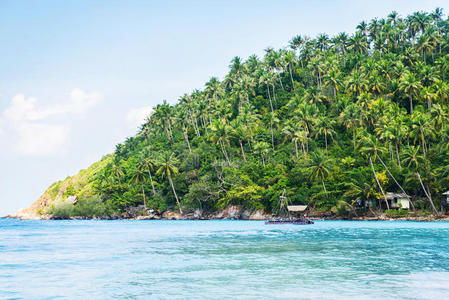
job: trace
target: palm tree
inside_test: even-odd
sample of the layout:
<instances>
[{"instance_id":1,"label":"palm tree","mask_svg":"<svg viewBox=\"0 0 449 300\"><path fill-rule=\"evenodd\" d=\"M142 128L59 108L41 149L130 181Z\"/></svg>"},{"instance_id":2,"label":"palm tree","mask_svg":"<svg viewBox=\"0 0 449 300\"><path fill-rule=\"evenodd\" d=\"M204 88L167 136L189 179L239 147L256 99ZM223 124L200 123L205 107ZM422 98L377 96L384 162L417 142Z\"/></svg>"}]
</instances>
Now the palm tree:
<instances>
[{"instance_id":1,"label":"palm tree","mask_svg":"<svg viewBox=\"0 0 449 300\"><path fill-rule=\"evenodd\" d=\"M400 79L400 83L399 87L404 93L408 95L409 99L410 107L410 114L414 113L413 112L413 96L416 96L420 88L422 88L421 84L414 74L410 72L407 72L402 75Z\"/></svg>"},{"instance_id":2,"label":"palm tree","mask_svg":"<svg viewBox=\"0 0 449 300\"><path fill-rule=\"evenodd\" d=\"M133 173L131 179L136 185L140 184L141 186L143 198L144 206L145 211L147 208L146 203L146 199L144 187L145 177L145 171L139 168L136 168Z\"/></svg>"},{"instance_id":3,"label":"palm tree","mask_svg":"<svg viewBox=\"0 0 449 300\"><path fill-rule=\"evenodd\" d=\"M150 172L154 171L155 166L155 162L154 160L148 151L142 151L140 155L140 163L139 161L140 166L139 169L144 170L142 169L146 169L149 175L150 181L151 182L153 195L157 193L156 192L153 180L152 173Z\"/></svg>"},{"instance_id":4,"label":"palm tree","mask_svg":"<svg viewBox=\"0 0 449 300\"><path fill-rule=\"evenodd\" d=\"M328 155L328 137L329 135L332 139L336 132L333 128L335 124L335 120L332 119L328 117L320 117L317 122L315 127L316 129L316 136L320 135L324 135L325 147L326 155Z\"/></svg>"},{"instance_id":5,"label":"palm tree","mask_svg":"<svg viewBox=\"0 0 449 300\"><path fill-rule=\"evenodd\" d=\"M329 175L331 171L331 161L328 157L324 155L322 151L318 150L318 151L313 152L307 165L307 169L308 169L311 175L309 176L313 179L321 181L325 195L328 197L326 188L325 184L325 180Z\"/></svg>"},{"instance_id":6,"label":"palm tree","mask_svg":"<svg viewBox=\"0 0 449 300\"><path fill-rule=\"evenodd\" d=\"M436 215L438 214L433 202L430 191L429 184L427 184L427 191L423 183L422 178L419 172L419 167L426 165L427 162L424 156L419 153L419 148L415 146L408 146L404 151L404 155L403 164L408 166L407 167L415 172L417 177L424 192L433 210Z\"/></svg>"},{"instance_id":7,"label":"palm tree","mask_svg":"<svg viewBox=\"0 0 449 300\"><path fill-rule=\"evenodd\" d=\"M230 165L228 154L226 148L227 143L228 145L228 133L230 129L229 125L227 125L225 120L223 119L215 119L213 123L210 127L212 134L211 139L217 144L219 144L225 159L228 165Z\"/></svg>"},{"instance_id":8,"label":"palm tree","mask_svg":"<svg viewBox=\"0 0 449 300\"><path fill-rule=\"evenodd\" d=\"M120 164L118 160L114 160L112 165L112 169L113 173L117 178L120 185L121 185L121 181L120 179L124 174L123 170L121 169Z\"/></svg>"},{"instance_id":9,"label":"palm tree","mask_svg":"<svg viewBox=\"0 0 449 300\"><path fill-rule=\"evenodd\" d=\"M183 212L173 183L173 176L176 176L179 172L178 167L177 169L176 165L178 161L174 154L167 151L161 156L159 164L159 169L155 173L163 178L167 178L171 187L177 203L179 210L179 211L182 215Z\"/></svg>"},{"instance_id":10,"label":"palm tree","mask_svg":"<svg viewBox=\"0 0 449 300\"><path fill-rule=\"evenodd\" d=\"M264 167L266 166L265 157L269 152L269 144L263 141L259 141L254 144L254 151L259 152L259 153L261 157L262 163Z\"/></svg>"},{"instance_id":11,"label":"palm tree","mask_svg":"<svg viewBox=\"0 0 449 300\"><path fill-rule=\"evenodd\" d=\"M380 152L381 153L384 152L384 148L380 144L375 136L368 134L367 135L367 136L363 139L364 145L361 149L362 152L368 155L369 161L370 166L371 168L377 184L382 194L388 210L389 208L389 204L384 191L381 185L377 176L377 174L374 168L372 156L373 156L374 160L375 161Z\"/></svg>"}]
</instances>

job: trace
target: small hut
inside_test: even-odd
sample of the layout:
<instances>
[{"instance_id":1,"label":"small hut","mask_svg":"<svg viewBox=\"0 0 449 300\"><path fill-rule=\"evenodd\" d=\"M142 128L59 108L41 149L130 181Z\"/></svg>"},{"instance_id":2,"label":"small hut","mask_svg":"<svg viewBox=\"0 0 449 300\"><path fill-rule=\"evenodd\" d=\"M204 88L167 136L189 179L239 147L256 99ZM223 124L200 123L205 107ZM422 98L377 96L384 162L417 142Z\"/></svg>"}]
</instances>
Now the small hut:
<instances>
[{"instance_id":1,"label":"small hut","mask_svg":"<svg viewBox=\"0 0 449 300\"><path fill-rule=\"evenodd\" d=\"M300 215L306 211L307 207L307 205L288 205L287 208L289 216L290 214L296 216Z\"/></svg>"},{"instance_id":2,"label":"small hut","mask_svg":"<svg viewBox=\"0 0 449 300\"><path fill-rule=\"evenodd\" d=\"M446 199L442 201L441 205L445 208L449 207L449 191L447 191L442 194L442 195L446 196Z\"/></svg>"},{"instance_id":3,"label":"small hut","mask_svg":"<svg viewBox=\"0 0 449 300\"><path fill-rule=\"evenodd\" d=\"M448 201L449 201L449 191L447 191L442 194L446 196Z\"/></svg>"},{"instance_id":4,"label":"small hut","mask_svg":"<svg viewBox=\"0 0 449 300\"><path fill-rule=\"evenodd\" d=\"M386 196L390 209L410 209L410 199L411 197L406 194L402 193L395 193L387 192ZM387 207L383 207L384 205L386 206L385 202L380 202L382 203L382 208L386 208Z\"/></svg>"}]
</instances>

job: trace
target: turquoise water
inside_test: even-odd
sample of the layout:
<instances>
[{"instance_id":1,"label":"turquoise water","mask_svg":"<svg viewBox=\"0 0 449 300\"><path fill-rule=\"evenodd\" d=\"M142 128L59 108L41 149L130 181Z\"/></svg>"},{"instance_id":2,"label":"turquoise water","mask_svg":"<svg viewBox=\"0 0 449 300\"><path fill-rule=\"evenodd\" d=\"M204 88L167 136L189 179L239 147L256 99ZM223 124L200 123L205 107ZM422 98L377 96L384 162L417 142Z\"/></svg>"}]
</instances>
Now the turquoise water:
<instances>
[{"instance_id":1,"label":"turquoise water","mask_svg":"<svg viewBox=\"0 0 449 300\"><path fill-rule=\"evenodd\" d=\"M325 299L449 299L449 222L424 223L412 222L362 222L322 221L309 226L281 225L269 225L256 221L25 221L0 219L0 299L149 299Z\"/></svg>"}]
</instances>

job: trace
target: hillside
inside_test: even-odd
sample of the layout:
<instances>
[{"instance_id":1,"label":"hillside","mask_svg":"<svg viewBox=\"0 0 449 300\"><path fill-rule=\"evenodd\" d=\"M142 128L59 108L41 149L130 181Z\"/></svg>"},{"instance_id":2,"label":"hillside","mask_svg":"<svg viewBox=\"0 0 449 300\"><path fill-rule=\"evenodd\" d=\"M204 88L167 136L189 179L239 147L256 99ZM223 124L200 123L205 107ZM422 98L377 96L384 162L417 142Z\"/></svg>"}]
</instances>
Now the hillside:
<instances>
[{"instance_id":1,"label":"hillside","mask_svg":"<svg viewBox=\"0 0 449 300\"><path fill-rule=\"evenodd\" d=\"M449 190L449 121L448 116L449 74L449 22L439 8L431 13L418 12L403 18L394 12L383 18L360 23L352 34L341 33L334 37L322 34L313 39L303 36L295 36L284 49L266 48L264 57L251 56L245 60L235 56L229 67L229 72L222 81L213 77L205 84L205 88L182 96L174 106L164 102L156 107L137 135L116 146L116 151L75 176L52 185L37 202L24 212L30 215L49 214L62 216L102 216L120 214L130 207L141 205L159 212L170 210L185 213L196 211L211 213L235 204L249 210L277 214L280 209L280 196L284 194L292 204L306 204L318 211L333 211L342 215L368 213L364 206L368 202L375 211L381 206L387 192L405 192L412 197L412 202L416 209L437 213L444 204L442 192ZM76 205L62 203L72 194L80 200Z\"/></svg>"}]
</instances>

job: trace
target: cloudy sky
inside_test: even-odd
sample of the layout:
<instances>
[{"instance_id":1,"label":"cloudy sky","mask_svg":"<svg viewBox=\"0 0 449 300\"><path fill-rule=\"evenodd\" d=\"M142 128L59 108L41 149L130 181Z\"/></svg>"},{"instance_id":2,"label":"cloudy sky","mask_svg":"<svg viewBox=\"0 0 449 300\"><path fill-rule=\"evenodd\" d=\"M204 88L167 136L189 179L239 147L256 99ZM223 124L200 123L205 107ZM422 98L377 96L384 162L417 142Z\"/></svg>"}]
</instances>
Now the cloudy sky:
<instances>
[{"instance_id":1,"label":"cloudy sky","mask_svg":"<svg viewBox=\"0 0 449 300\"><path fill-rule=\"evenodd\" d=\"M312 36L322 32L333 34L343 31L351 32L361 20L385 16L394 9L402 15L419 10L429 11L439 6L449 12L449 1L428 0L350 1L327 0L319 1L286 0L282 1L116 1L50 0L29 1L0 0L0 215L12 213L36 200L51 183L74 174L112 151L115 145L136 132L140 122L151 112L151 108L165 99L173 104L182 94L202 87L211 76L223 77L233 56L245 57L254 53L261 55L267 46L284 47L293 35L300 34Z\"/></svg>"}]
</instances>

